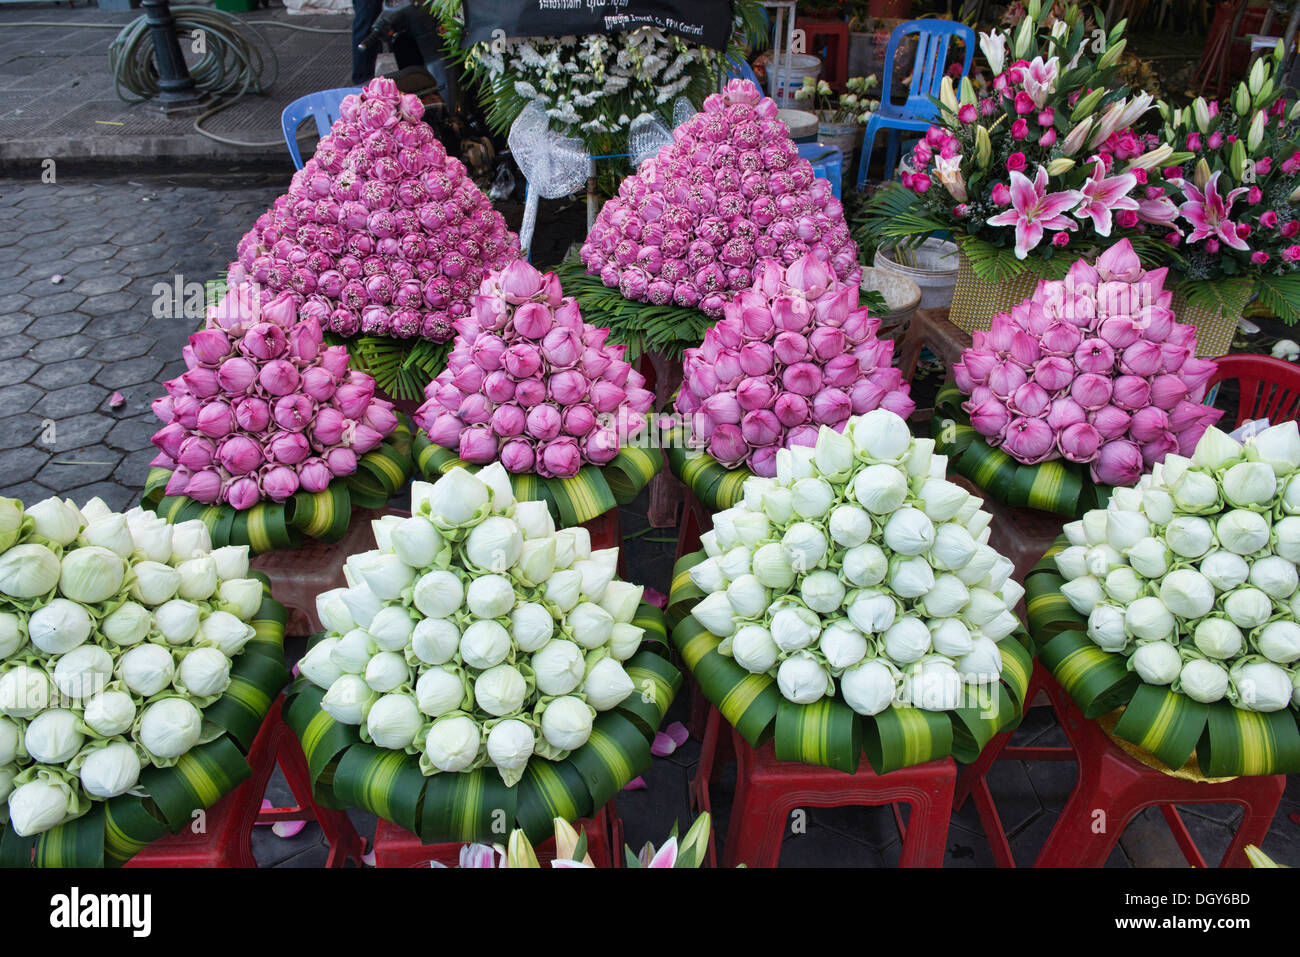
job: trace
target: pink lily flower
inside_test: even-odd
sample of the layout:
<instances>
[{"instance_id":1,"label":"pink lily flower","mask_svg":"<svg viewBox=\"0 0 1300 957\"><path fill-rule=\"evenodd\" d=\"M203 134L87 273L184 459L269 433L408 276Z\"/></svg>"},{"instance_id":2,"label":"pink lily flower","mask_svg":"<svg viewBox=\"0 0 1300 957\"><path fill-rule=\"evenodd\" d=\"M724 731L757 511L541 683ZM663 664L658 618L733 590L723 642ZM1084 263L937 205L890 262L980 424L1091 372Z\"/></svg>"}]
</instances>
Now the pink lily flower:
<instances>
[{"instance_id":1,"label":"pink lily flower","mask_svg":"<svg viewBox=\"0 0 1300 957\"><path fill-rule=\"evenodd\" d=\"M1079 220L1091 219L1098 236L1110 236L1113 220L1113 212L1121 210L1139 210L1139 203L1127 194L1137 185L1137 178L1130 172L1107 178L1105 166L1100 159L1095 159L1092 175L1087 179L1080 190L1082 198L1072 215Z\"/></svg>"},{"instance_id":2,"label":"pink lily flower","mask_svg":"<svg viewBox=\"0 0 1300 957\"><path fill-rule=\"evenodd\" d=\"M1138 200L1137 213L1139 220L1147 223L1172 228L1181 235L1182 231L1176 224L1179 209L1168 197L1160 196L1155 198Z\"/></svg>"},{"instance_id":3,"label":"pink lily flower","mask_svg":"<svg viewBox=\"0 0 1300 957\"><path fill-rule=\"evenodd\" d=\"M1230 220L1231 208L1236 198L1248 191L1245 187L1239 187L1230 191L1225 198L1220 196L1217 185L1221 170L1212 174L1203 191L1189 181L1183 182L1182 187L1188 200L1179 207L1180 211L1194 228L1186 242L1194 243L1203 239L1217 239L1237 250L1249 250L1249 245L1238 235L1236 225Z\"/></svg>"},{"instance_id":4,"label":"pink lily flower","mask_svg":"<svg viewBox=\"0 0 1300 957\"><path fill-rule=\"evenodd\" d=\"M1080 201L1081 193L1076 190L1065 190L1054 193L1047 193L1048 175L1046 169L1040 166L1033 182L1019 172L1010 172L1012 208L988 219L990 225L1015 226L1015 255L1021 259L1026 258L1029 251L1040 243L1046 230L1076 230L1077 224L1063 215Z\"/></svg>"},{"instance_id":5,"label":"pink lily flower","mask_svg":"<svg viewBox=\"0 0 1300 957\"><path fill-rule=\"evenodd\" d=\"M1036 107L1041 111L1045 106L1048 96L1054 91L1059 71L1059 60L1054 56L1045 62L1040 55L1030 63L1024 74L1024 88L1033 100Z\"/></svg>"},{"instance_id":6,"label":"pink lily flower","mask_svg":"<svg viewBox=\"0 0 1300 957\"><path fill-rule=\"evenodd\" d=\"M674 868L676 864L678 849L677 837L672 836L656 851L652 844L647 843L638 856L641 867L646 868Z\"/></svg>"}]
</instances>

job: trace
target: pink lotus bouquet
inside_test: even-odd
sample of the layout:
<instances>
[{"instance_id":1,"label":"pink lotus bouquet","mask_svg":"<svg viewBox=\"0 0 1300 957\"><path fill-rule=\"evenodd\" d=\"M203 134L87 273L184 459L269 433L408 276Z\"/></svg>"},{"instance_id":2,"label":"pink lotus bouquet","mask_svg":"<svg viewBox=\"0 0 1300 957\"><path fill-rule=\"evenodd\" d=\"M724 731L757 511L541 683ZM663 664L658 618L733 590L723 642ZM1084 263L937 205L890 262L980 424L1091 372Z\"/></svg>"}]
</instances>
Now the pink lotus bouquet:
<instances>
[{"instance_id":1,"label":"pink lotus bouquet","mask_svg":"<svg viewBox=\"0 0 1300 957\"><path fill-rule=\"evenodd\" d=\"M517 473L535 472L545 478L575 476L584 464L604 465L616 457L626 438L640 430L655 398L640 375L623 359L624 347L605 344L608 331L584 323L575 300L563 296L557 276L542 273L521 259L485 279L468 315L455 321L457 336L446 368L426 388L426 401L414 415L433 443L456 451L463 460L480 466L498 459L507 470Z\"/></svg>"},{"instance_id":2,"label":"pink lotus bouquet","mask_svg":"<svg viewBox=\"0 0 1300 957\"><path fill-rule=\"evenodd\" d=\"M746 467L759 476L775 476L777 450L793 445L815 446L821 424L840 431L850 417L883 407L907 419L916 408L899 370L891 365L893 342L876 338L880 320L858 305L858 287L838 281L830 266L809 252L785 269L768 260L759 271L754 284L724 306L725 317L706 333L702 346L685 351L683 386L676 399L676 411L692 417L692 438L707 443L707 451L726 468Z\"/></svg>"},{"instance_id":3,"label":"pink lotus bouquet","mask_svg":"<svg viewBox=\"0 0 1300 957\"><path fill-rule=\"evenodd\" d=\"M709 95L702 111L674 130L674 143L665 146L622 183L617 196L607 201L580 252L587 271L629 300L699 309L712 318L721 316L726 301L753 284L764 259L776 259L788 266L810 253L831 265L837 278L856 284L860 275L856 244L851 240L840 202L832 197L829 182L815 179L809 162L800 158L785 126L777 117L777 105L748 81L732 80L721 94Z\"/></svg>"},{"instance_id":4,"label":"pink lotus bouquet","mask_svg":"<svg viewBox=\"0 0 1300 957\"><path fill-rule=\"evenodd\" d=\"M242 300L244 318L240 319L231 297L227 297L223 318L230 330L212 324L191 336L182 352L189 371L163 384L167 395L154 401L153 411L164 424L151 441L161 452L152 464L174 470L164 494L183 495L206 504L224 503L243 511L266 499L282 502L300 490L314 493L357 470L359 457L379 445L395 428L398 420L390 402L374 398L374 380L364 373L348 370L348 354L344 346L324 347L320 325L315 318L296 319L292 304L278 301L258 311L250 300Z\"/></svg>"},{"instance_id":5,"label":"pink lotus bouquet","mask_svg":"<svg viewBox=\"0 0 1300 957\"><path fill-rule=\"evenodd\" d=\"M519 255L518 242L501 217L421 119L423 107L417 96L401 94L392 80L378 77L359 93L343 98L338 119L311 159L294 176L287 194L278 198L238 245L238 260L229 266L229 284L257 283L259 303L293 301L300 315L341 336L363 334L444 341L452 337L452 322L468 313L470 297L488 271L501 268Z\"/></svg>"},{"instance_id":6,"label":"pink lotus bouquet","mask_svg":"<svg viewBox=\"0 0 1300 957\"><path fill-rule=\"evenodd\" d=\"M1177 323L1170 307L1172 293L1163 289L1167 269L1144 271L1129 241L1124 239L1100 256L1095 267L1077 260L1063 281L1040 281L1034 295L1006 314L997 315L988 332L975 331L973 345L953 368L957 388L971 397L963 404L977 433L1022 463L1031 465L1060 457L1074 463L1090 463L1093 480L1112 486L1132 486L1143 472L1172 452L1190 455L1202 433L1222 415L1222 411L1200 404L1215 363L1195 357L1196 327Z\"/></svg>"}]
</instances>

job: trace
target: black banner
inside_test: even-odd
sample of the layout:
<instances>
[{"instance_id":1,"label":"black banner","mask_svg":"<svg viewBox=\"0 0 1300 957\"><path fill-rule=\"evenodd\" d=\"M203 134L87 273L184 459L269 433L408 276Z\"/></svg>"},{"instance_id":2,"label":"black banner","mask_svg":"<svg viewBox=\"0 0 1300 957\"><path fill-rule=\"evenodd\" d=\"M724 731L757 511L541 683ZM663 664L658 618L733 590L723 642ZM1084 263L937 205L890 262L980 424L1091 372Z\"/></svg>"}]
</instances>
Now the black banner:
<instances>
[{"instance_id":1,"label":"black banner","mask_svg":"<svg viewBox=\"0 0 1300 957\"><path fill-rule=\"evenodd\" d=\"M657 27L694 44L724 50L731 34L733 13L731 0L467 0L463 5L465 20L465 43L489 42L498 38L551 37L626 32L646 26Z\"/></svg>"}]
</instances>

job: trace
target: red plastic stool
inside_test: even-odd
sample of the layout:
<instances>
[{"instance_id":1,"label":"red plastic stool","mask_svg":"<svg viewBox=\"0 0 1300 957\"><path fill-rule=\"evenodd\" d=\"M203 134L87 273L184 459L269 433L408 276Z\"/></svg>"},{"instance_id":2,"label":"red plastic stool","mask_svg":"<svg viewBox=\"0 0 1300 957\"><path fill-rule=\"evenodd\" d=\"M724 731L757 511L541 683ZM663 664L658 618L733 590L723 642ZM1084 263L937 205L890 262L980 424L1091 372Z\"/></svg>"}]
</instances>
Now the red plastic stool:
<instances>
[{"instance_id":1,"label":"red plastic stool","mask_svg":"<svg viewBox=\"0 0 1300 957\"><path fill-rule=\"evenodd\" d=\"M702 744L694 775L689 784L691 808L698 813L711 812L710 782L715 770L734 757L731 735L723 733L723 720L720 712L710 704L696 686L696 697L704 703L707 713L703 720ZM709 837L708 865L716 868L716 832L711 829Z\"/></svg>"},{"instance_id":2,"label":"red plastic stool","mask_svg":"<svg viewBox=\"0 0 1300 957\"><path fill-rule=\"evenodd\" d=\"M296 737L282 719L283 696L278 696L255 738L248 757L253 775L196 819L203 821L203 830L196 833L192 826L175 835L166 835L143 849L124 866L131 867L204 867L229 868L257 866L251 850L251 834L255 823L274 823L281 820L315 818L329 842L330 850L327 867L342 867L350 856L360 866L364 844L344 812L321 808L313 801L306 761ZM278 763L299 805L295 807L261 810L261 800Z\"/></svg>"},{"instance_id":3,"label":"red plastic stool","mask_svg":"<svg viewBox=\"0 0 1300 957\"><path fill-rule=\"evenodd\" d=\"M621 527L621 509L616 506L596 518L584 523L583 527L587 528L590 536L592 550L619 548L618 563L618 574L620 578L626 578L626 559Z\"/></svg>"},{"instance_id":4,"label":"red plastic stool","mask_svg":"<svg viewBox=\"0 0 1300 957\"><path fill-rule=\"evenodd\" d=\"M954 810L960 810L968 797L973 799L983 829L989 841L996 867L1016 867L1007 837L987 782L986 776L995 760L1053 761L1077 761L1077 754L1071 727L1067 727L1060 717L1064 712L1066 692L1036 660L1024 699L1031 707L1040 693L1048 698L1049 703L1071 742L1067 747L1012 746L1008 743L1015 731L1002 732L991 739L974 762L964 767L959 776L954 798Z\"/></svg>"},{"instance_id":5,"label":"red plastic stool","mask_svg":"<svg viewBox=\"0 0 1300 957\"><path fill-rule=\"evenodd\" d=\"M850 32L848 22L832 20L828 21L802 17L797 17L795 29L804 30L807 52L821 57L823 64L822 79L838 89L842 88L848 78L848 57L850 42ZM824 41L827 47L825 57L817 52Z\"/></svg>"},{"instance_id":6,"label":"red plastic stool","mask_svg":"<svg viewBox=\"0 0 1300 957\"><path fill-rule=\"evenodd\" d=\"M942 867L956 778L956 767L951 757L878 775L865 763L852 775L833 769L776 760L772 742L754 750L733 728L732 737L737 759L737 782L725 847L724 866L730 868L742 863L752 866L777 867L790 812L800 807L867 806L909 804L913 812L905 826L897 807L892 808L903 842L900 867Z\"/></svg>"},{"instance_id":7,"label":"red plastic stool","mask_svg":"<svg viewBox=\"0 0 1300 957\"><path fill-rule=\"evenodd\" d=\"M1097 721L1087 719L1066 695L1061 710L1062 726L1076 743L1079 755L1079 776L1072 794L1036 860L1034 867L1102 867L1131 818L1147 807L1159 805L1178 845L1191 867L1207 867L1174 805L1232 803L1243 806L1244 817L1220 863L1221 867L1249 867L1244 846L1262 843L1276 814L1287 782L1284 775L1240 777L1217 783L1201 782L1175 777L1137 761L1110 739ZM1106 823L1102 833L1093 832L1098 819Z\"/></svg>"},{"instance_id":8,"label":"red plastic stool","mask_svg":"<svg viewBox=\"0 0 1300 957\"><path fill-rule=\"evenodd\" d=\"M458 864L463 843L455 842L423 845L418 836L390 822L381 819L377 827L374 846L375 866L379 868L397 868L424 867L434 861L450 866ZM611 852L616 848L621 855L622 826L617 814L615 804L612 800L593 817L574 822L573 827L580 833L585 829L588 842L588 851L595 866L601 868L614 867L622 859ZM544 865L555 859L555 844L553 836L534 849L539 861ZM611 829L619 842L611 844Z\"/></svg>"},{"instance_id":9,"label":"red plastic stool","mask_svg":"<svg viewBox=\"0 0 1300 957\"><path fill-rule=\"evenodd\" d=\"M699 550L701 546L700 536L712 527L711 514L693 493L688 488L685 493L674 564L685 555ZM691 707L688 728L692 737L700 740L705 733L710 705L694 678L690 680Z\"/></svg>"},{"instance_id":10,"label":"red plastic stool","mask_svg":"<svg viewBox=\"0 0 1300 957\"><path fill-rule=\"evenodd\" d=\"M377 510L357 510L344 537L338 543L328 544L308 537L299 548L267 552L256 556L251 561L252 568L263 572L270 578L273 597L293 613L294 621L300 616L306 619L307 630L299 632L291 620L288 634L312 634L322 629L316 610L316 596L324 591L346 585L343 568L348 556L375 548L375 542L370 522L385 513Z\"/></svg>"}]
</instances>

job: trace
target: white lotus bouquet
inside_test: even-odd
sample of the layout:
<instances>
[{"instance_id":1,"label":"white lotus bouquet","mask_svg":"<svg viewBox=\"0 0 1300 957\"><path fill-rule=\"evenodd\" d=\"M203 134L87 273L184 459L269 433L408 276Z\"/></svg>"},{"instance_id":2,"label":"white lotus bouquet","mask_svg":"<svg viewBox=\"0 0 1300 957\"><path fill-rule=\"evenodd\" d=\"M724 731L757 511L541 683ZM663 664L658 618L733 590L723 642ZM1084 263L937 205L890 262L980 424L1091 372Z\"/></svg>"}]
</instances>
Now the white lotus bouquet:
<instances>
[{"instance_id":1,"label":"white lotus bouquet","mask_svg":"<svg viewBox=\"0 0 1300 957\"><path fill-rule=\"evenodd\" d=\"M1024 591L1010 576L1014 565L988 545L990 515L979 508L983 501L945 479L946 457L933 454L933 439L913 439L903 418L880 408L849 420L842 434L823 425L814 446L779 450L775 478L753 477L745 482L742 502L714 515L713 529L701 536L706 559L690 568L691 581L706 594L690 612L710 633L724 639L717 649L751 673L773 675L784 699L804 706L836 693L858 714L874 716L894 704L941 712L962 706L965 685L997 683L1003 667L999 643L1020 626L1013 610Z\"/></svg>"},{"instance_id":2,"label":"white lotus bouquet","mask_svg":"<svg viewBox=\"0 0 1300 957\"><path fill-rule=\"evenodd\" d=\"M1127 666L1149 685L1166 686L1202 704L1225 700L1245 711L1272 712L1300 703L1300 433L1294 421L1263 430L1242 444L1215 428L1208 429L1190 458L1170 454L1132 489L1116 489L1106 509L1091 511L1064 529L1070 545L1056 556L1056 565L1066 581L1061 590L1077 613L1087 616L1087 635L1103 650L1127 656Z\"/></svg>"},{"instance_id":3,"label":"white lotus bouquet","mask_svg":"<svg viewBox=\"0 0 1300 957\"><path fill-rule=\"evenodd\" d=\"M202 709L218 699L230 684L232 663L256 633L250 623L263 603L263 581L250 577L247 546L212 549L206 525L196 520L173 525L139 508L116 514L97 498L79 508L71 502L51 497L26 509L14 500L0 498L0 799L0 820L27 838L85 814L94 802L144 791L139 780L143 767L173 767L191 748L221 734L221 729L205 724Z\"/></svg>"},{"instance_id":4,"label":"white lotus bouquet","mask_svg":"<svg viewBox=\"0 0 1300 957\"><path fill-rule=\"evenodd\" d=\"M424 775L494 766L508 787L518 783L532 755L558 761L587 742L597 713L616 708L634 689L622 664L638 650L644 630L632 623L644 588L616 579L617 548L592 550L589 532L581 526L557 530L545 502L514 500L508 472L497 462L473 474L457 466L435 483L414 482L410 518L388 516L373 523L378 549L351 557L344 566L348 587L321 593L316 604L326 633L300 662L300 673L325 691L320 707L340 723L359 726L362 740L383 748L416 754Z\"/></svg>"}]
</instances>

